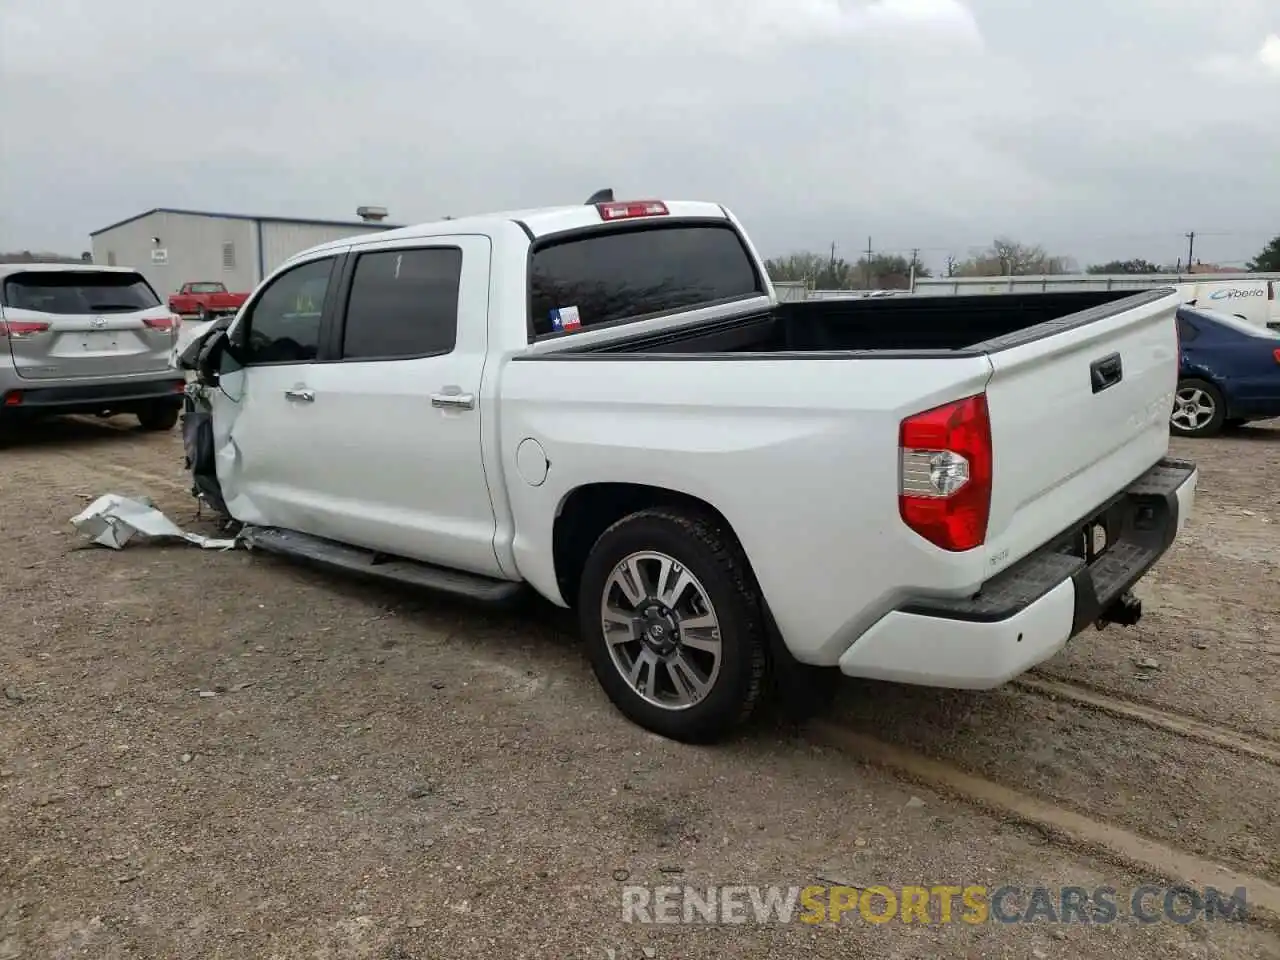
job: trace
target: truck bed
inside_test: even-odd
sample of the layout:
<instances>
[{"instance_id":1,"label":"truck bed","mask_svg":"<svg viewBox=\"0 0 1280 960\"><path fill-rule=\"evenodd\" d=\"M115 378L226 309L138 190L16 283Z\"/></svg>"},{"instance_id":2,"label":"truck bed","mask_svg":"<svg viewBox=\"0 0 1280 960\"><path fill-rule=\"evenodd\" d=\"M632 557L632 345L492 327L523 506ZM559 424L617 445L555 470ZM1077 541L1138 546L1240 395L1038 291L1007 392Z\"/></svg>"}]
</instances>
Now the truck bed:
<instances>
[{"instance_id":1,"label":"truck bed","mask_svg":"<svg viewBox=\"0 0 1280 960\"><path fill-rule=\"evenodd\" d=\"M1087 292L803 301L730 318L576 344L571 336L555 341L556 348L518 355L503 373L504 437L539 437L555 476L587 473L604 447L608 466L599 479L675 489L712 503L737 527L764 592L789 597L785 610L773 611L784 636L828 636L804 661L829 664L871 621L845 621L844 596L857 595L857 608L876 618L913 596L970 597L989 579L1078 524L1083 532L1090 518L1166 455L1177 370L1176 292L1165 289L1147 292ZM983 546L957 559L889 519L900 512L902 423L913 415L981 394L989 412L993 481ZM793 558L807 553L824 557L823 575L798 588ZM574 397L574 415L563 417L564 397ZM868 578L866 556L885 568ZM543 483L536 496L566 494ZM786 521L768 519L785 503Z\"/></svg>"},{"instance_id":2,"label":"truck bed","mask_svg":"<svg viewBox=\"0 0 1280 960\"><path fill-rule=\"evenodd\" d=\"M706 354L758 355L887 352L895 356L974 355L1007 348L1102 319L1110 315L1163 298L1172 291L1163 289L1148 291L1101 291L800 301L781 304L769 312L700 326L564 351L591 353Z\"/></svg>"}]
</instances>

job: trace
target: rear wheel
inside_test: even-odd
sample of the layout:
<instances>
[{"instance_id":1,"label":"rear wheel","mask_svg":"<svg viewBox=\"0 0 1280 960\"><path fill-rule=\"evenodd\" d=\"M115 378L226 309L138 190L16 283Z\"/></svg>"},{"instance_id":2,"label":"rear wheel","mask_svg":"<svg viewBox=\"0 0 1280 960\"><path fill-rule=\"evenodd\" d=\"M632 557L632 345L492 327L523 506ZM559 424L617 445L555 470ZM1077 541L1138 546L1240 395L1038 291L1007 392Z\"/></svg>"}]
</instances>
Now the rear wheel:
<instances>
[{"instance_id":1,"label":"rear wheel","mask_svg":"<svg viewBox=\"0 0 1280 960\"><path fill-rule=\"evenodd\" d=\"M180 410L178 406L171 404L157 404L139 411L137 415L140 424L143 430L160 432L170 430L177 424L180 414Z\"/></svg>"},{"instance_id":2,"label":"rear wheel","mask_svg":"<svg viewBox=\"0 0 1280 960\"><path fill-rule=\"evenodd\" d=\"M199 305L196 313L198 321L203 322L207 321L211 318L208 309L203 305Z\"/></svg>"},{"instance_id":3,"label":"rear wheel","mask_svg":"<svg viewBox=\"0 0 1280 960\"><path fill-rule=\"evenodd\" d=\"M653 732L684 742L708 742L724 738L749 717L765 690L766 636L762 605L745 556L733 534L719 518L681 509L652 509L633 514L610 527L598 540L587 559L579 591L580 628L595 675L616 707L632 721Z\"/></svg>"},{"instance_id":4,"label":"rear wheel","mask_svg":"<svg viewBox=\"0 0 1280 960\"><path fill-rule=\"evenodd\" d=\"M1216 435L1221 431L1226 419L1225 401L1219 389L1210 382L1198 379L1186 379L1179 382L1175 395L1174 407L1170 417L1170 429L1175 435L1191 437L1207 437Z\"/></svg>"}]
</instances>

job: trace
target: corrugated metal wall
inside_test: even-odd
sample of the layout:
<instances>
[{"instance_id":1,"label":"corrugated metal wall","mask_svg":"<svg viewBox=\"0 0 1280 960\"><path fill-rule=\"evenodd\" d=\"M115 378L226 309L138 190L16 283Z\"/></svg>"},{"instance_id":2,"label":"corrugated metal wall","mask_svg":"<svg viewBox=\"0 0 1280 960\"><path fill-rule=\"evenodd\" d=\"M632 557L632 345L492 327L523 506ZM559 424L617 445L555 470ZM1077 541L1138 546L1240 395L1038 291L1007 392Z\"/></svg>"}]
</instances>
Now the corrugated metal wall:
<instances>
[{"instance_id":1,"label":"corrugated metal wall","mask_svg":"<svg viewBox=\"0 0 1280 960\"><path fill-rule=\"evenodd\" d=\"M257 282L257 249L255 220L188 215L160 212L130 222L92 237L94 263L133 267L142 273L162 297L177 291L183 283L194 281L222 281L232 291L250 291Z\"/></svg>"},{"instance_id":2,"label":"corrugated metal wall","mask_svg":"<svg viewBox=\"0 0 1280 960\"><path fill-rule=\"evenodd\" d=\"M383 226L334 225L263 221L261 227L264 275L268 275L288 258L302 251L320 244L385 230Z\"/></svg>"},{"instance_id":3,"label":"corrugated metal wall","mask_svg":"<svg viewBox=\"0 0 1280 960\"><path fill-rule=\"evenodd\" d=\"M776 297L779 302L806 300L807 292L807 284L802 281L772 281Z\"/></svg>"}]
</instances>

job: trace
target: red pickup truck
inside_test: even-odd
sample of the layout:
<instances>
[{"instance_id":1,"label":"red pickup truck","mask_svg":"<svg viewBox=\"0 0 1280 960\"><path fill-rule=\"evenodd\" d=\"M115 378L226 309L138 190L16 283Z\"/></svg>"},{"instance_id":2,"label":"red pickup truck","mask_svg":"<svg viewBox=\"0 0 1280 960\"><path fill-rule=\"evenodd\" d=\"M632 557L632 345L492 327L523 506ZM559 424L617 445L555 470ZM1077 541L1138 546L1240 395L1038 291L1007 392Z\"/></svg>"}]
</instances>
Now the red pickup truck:
<instances>
[{"instance_id":1,"label":"red pickup truck","mask_svg":"<svg viewBox=\"0 0 1280 960\"><path fill-rule=\"evenodd\" d=\"M182 285L178 293L169 295L168 307L173 313L186 316L195 315L204 320L235 313L248 298L249 293L230 293L222 282L189 282Z\"/></svg>"}]
</instances>

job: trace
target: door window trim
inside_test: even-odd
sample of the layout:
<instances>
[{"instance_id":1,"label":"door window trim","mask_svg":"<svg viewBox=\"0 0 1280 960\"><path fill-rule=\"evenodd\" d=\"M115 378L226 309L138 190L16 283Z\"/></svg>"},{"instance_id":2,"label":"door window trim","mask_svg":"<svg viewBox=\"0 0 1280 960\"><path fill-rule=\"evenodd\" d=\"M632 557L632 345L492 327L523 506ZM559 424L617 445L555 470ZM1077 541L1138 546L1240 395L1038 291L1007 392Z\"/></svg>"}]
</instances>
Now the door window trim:
<instances>
[{"instance_id":1,"label":"door window trim","mask_svg":"<svg viewBox=\"0 0 1280 960\"><path fill-rule=\"evenodd\" d=\"M321 308L317 341L317 354L314 359L298 360L250 361L240 364L246 369L263 367L296 366L311 364L319 361L324 356L327 345L326 331L334 308L337 282L343 275L347 256L345 252L330 252L291 264L287 268L276 273L258 288L244 306L241 315L234 327L235 337L231 345L234 351L241 352L246 341L246 336L251 330L255 311L263 296L281 280L300 269L322 261L333 261L330 278Z\"/></svg>"},{"instance_id":2,"label":"door window trim","mask_svg":"<svg viewBox=\"0 0 1280 960\"><path fill-rule=\"evenodd\" d=\"M335 292L332 317L322 362L329 363L380 363L426 359L451 355L457 351L457 338L461 325L462 293L467 265L467 252L458 241L461 237L450 236L435 238L422 238L422 242L416 242L408 245L376 246L369 248L354 248L347 254ZM342 354L351 292L354 284L355 272L360 256L420 250L450 250L459 253L462 259L458 277L458 307L455 316L455 335L453 348L446 351L434 351L411 355L395 355L383 357L362 357L344 358Z\"/></svg>"}]
</instances>

